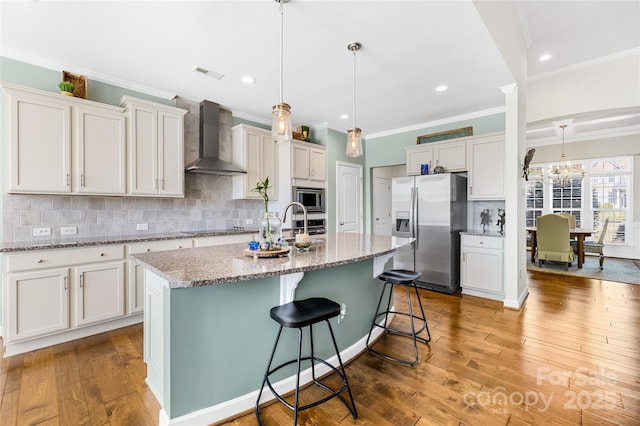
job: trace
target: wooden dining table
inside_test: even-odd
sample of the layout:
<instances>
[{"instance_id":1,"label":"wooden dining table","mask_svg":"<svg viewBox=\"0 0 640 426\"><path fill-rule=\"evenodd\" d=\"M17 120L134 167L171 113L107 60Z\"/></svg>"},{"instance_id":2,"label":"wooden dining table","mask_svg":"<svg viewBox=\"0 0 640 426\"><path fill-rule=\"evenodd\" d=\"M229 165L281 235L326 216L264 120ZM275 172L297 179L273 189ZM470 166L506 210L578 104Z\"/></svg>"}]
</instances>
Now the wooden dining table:
<instances>
[{"instance_id":1,"label":"wooden dining table","mask_svg":"<svg viewBox=\"0 0 640 426\"><path fill-rule=\"evenodd\" d=\"M586 236L592 236L593 230L589 229L579 228L571 228L570 231L570 239L577 239L577 248L578 268L582 268L584 261L585 252L584 251L584 242ZM535 259L537 244L537 227L527 227L526 229L531 236L531 262L535 264Z\"/></svg>"}]
</instances>

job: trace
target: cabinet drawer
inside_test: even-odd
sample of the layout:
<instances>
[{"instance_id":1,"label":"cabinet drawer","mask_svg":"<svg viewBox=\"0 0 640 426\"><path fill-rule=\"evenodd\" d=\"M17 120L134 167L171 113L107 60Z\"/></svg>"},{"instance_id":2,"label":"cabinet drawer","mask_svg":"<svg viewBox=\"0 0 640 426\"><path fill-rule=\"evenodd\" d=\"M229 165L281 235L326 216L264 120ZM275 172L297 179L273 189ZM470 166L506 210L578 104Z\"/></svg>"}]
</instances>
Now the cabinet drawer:
<instances>
[{"instance_id":1,"label":"cabinet drawer","mask_svg":"<svg viewBox=\"0 0 640 426\"><path fill-rule=\"evenodd\" d=\"M489 249L493 249L502 250L504 243L504 238L498 237L481 236L469 235L462 235L461 240L461 245L464 247L473 247Z\"/></svg>"},{"instance_id":2,"label":"cabinet drawer","mask_svg":"<svg viewBox=\"0 0 640 426\"><path fill-rule=\"evenodd\" d=\"M63 266L97 262L119 260L124 259L124 246L120 245L107 245L94 247L73 249L43 250L26 254L10 255L7 256L7 272L12 272L30 270L36 270Z\"/></svg>"},{"instance_id":3,"label":"cabinet drawer","mask_svg":"<svg viewBox=\"0 0 640 426\"><path fill-rule=\"evenodd\" d=\"M191 239L181 239L179 240L171 240L155 241L145 242L130 244L128 252L130 254L170 250L180 249L187 248L192 248L193 244Z\"/></svg>"}]
</instances>

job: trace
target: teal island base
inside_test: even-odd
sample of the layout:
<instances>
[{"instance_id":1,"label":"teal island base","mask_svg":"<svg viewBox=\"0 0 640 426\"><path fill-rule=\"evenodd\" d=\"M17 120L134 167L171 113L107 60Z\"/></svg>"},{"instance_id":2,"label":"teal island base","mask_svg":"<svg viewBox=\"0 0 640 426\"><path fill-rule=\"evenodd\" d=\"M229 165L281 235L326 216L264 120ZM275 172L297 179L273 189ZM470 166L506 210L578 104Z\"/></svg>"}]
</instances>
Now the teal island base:
<instances>
[{"instance_id":1,"label":"teal island base","mask_svg":"<svg viewBox=\"0 0 640 426\"><path fill-rule=\"evenodd\" d=\"M330 267L291 274L188 288L171 288L166 279L149 269L145 271L145 294L144 349L147 366L147 383L163 408L160 414L160 425L204 425L234 417L253 408L278 328L269 315L269 310L285 301L319 296L331 299L343 306L343 315L331 320L343 361L347 362L363 351L383 282L375 278L390 256L383 256ZM314 329L314 346L318 355L337 366L337 361L326 326ZM274 363L292 358L297 346L297 331L285 328ZM289 370L284 369L274 382L279 393L295 389L295 365ZM303 384L311 381L311 374L309 369L301 375ZM274 398L267 388L261 397L264 402ZM323 374L328 369L321 365L315 368ZM305 345L308 352L308 338L305 332Z\"/></svg>"}]
</instances>

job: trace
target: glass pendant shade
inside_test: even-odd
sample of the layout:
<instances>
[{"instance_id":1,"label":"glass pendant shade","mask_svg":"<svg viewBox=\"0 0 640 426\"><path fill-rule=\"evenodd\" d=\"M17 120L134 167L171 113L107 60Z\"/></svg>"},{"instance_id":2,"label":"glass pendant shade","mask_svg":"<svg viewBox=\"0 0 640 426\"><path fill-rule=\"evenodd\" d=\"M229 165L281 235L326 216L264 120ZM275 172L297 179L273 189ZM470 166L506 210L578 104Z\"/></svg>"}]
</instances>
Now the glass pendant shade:
<instances>
[{"instance_id":1,"label":"glass pendant shade","mask_svg":"<svg viewBox=\"0 0 640 426\"><path fill-rule=\"evenodd\" d=\"M292 140L291 110L289 105L285 103L278 103L272 107L272 136L278 143Z\"/></svg>"},{"instance_id":2,"label":"glass pendant shade","mask_svg":"<svg viewBox=\"0 0 640 426\"><path fill-rule=\"evenodd\" d=\"M347 130L347 136L346 155L350 157L360 157L363 153L361 134L361 128L352 128Z\"/></svg>"}]
</instances>

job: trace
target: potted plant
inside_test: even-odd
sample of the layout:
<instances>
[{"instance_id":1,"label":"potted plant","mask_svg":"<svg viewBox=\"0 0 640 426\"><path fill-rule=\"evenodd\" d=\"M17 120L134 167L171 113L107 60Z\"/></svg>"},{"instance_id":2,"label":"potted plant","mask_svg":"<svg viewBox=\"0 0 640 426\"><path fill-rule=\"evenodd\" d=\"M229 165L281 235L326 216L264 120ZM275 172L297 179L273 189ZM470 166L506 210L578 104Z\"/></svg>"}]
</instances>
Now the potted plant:
<instances>
[{"instance_id":1,"label":"potted plant","mask_svg":"<svg viewBox=\"0 0 640 426\"><path fill-rule=\"evenodd\" d=\"M75 88L73 83L66 81L61 81L59 84L60 93L67 96L73 96L74 88Z\"/></svg>"},{"instance_id":2,"label":"potted plant","mask_svg":"<svg viewBox=\"0 0 640 426\"><path fill-rule=\"evenodd\" d=\"M262 217L260 220L260 249L265 250L276 249L280 248L280 234L281 222L277 212L269 212L268 207L269 195L268 197L269 182L269 178L267 177L263 180L257 182L255 187L250 191L259 193L263 199L264 207L264 212Z\"/></svg>"}]
</instances>

